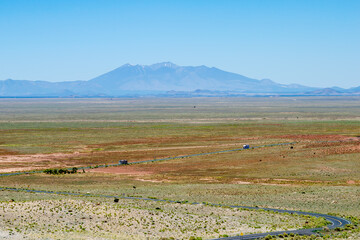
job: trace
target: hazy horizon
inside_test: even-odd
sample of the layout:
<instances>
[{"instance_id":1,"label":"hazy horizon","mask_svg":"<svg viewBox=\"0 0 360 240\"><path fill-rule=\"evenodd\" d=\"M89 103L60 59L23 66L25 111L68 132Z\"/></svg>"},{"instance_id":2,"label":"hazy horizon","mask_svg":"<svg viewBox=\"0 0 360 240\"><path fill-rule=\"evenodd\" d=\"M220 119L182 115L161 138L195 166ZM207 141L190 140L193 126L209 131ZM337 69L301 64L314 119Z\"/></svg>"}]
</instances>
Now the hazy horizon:
<instances>
[{"instance_id":1,"label":"hazy horizon","mask_svg":"<svg viewBox=\"0 0 360 240\"><path fill-rule=\"evenodd\" d=\"M166 1L66 1L32 1L16 0L0 2L0 29L3 34L0 40L0 80L10 79L23 80L41 80L53 82L83 80L88 80L117 68L127 63L145 65L169 61L181 66L196 66L205 65L257 79L270 79L281 84L289 84L293 83L316 87L329 87L336 86L344 88L360 86L360 70L358 69L360 52L359 44L360 40L360 2L335 0L325 1L260 1Z\"/></svg>"}]
</instances>

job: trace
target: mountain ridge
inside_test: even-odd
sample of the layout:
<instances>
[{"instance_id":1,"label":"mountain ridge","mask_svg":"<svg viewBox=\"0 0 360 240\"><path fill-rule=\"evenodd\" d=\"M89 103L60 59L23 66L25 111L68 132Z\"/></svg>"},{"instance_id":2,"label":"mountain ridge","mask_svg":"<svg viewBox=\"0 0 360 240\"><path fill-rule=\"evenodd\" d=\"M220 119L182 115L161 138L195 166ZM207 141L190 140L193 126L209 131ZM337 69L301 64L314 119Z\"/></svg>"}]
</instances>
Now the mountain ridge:
<instances>
[{"instance_id":1,"label":"mountain ridge","mask_svg":"<svg viewBox=\"0 0 360 240\"><path fill-rule=\"evenodd\" d=\"M150 65L132 65L128 63L108 72L95 77L86 81L51 82L43 81L14 80L10 79L0 81L0 97L40 97L44 96L53 97L104 97L109 96L113 97L132 96L136 97L141 96L171 96L171 94L188 93L192 96L199 94L209 93L213 96L219 95L223 96L230 95L248 96L265 95L355 95L360 94L360 86L348 89L335 88L324 88L326 89L305 86L298 84L280 84L268 79L263 79L259 80L251 78L235 73L225 71L214 67L200 66L180 66L170 62L163 62ZM203 92L195 92L200 89Z\"/></svg>"}]
</instances>

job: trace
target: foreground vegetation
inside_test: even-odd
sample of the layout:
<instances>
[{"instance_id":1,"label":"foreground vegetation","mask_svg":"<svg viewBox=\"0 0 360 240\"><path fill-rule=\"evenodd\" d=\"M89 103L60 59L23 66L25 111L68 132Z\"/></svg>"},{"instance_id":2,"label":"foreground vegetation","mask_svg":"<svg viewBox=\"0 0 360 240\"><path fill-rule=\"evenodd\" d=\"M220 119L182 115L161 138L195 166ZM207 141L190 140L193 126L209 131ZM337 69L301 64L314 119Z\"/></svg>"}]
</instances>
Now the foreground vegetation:
<instances>
[{"instance_id":1,"label":"foreground vegetation","mask_svg":"<svg viewBox=\"0 0 360 240\"><path fill-rule=\"evenodd\" d=\"M138 200L129 200L121 199L115 202L111 199L77 198L72 197L71 199L48 200L14 201L0 203L2 214L3 227L9 230L11 234L18 234L30 238L53 238L67 235L74 236L103 237L121 239L138 238L142 239L148 237L157 238L162 237L167 238L188 239L192 236L200 235L205 238L213 238L230 234L230 235L277 230L283 230L296 229L304 226L306 221L313 226L317 224L316 219L265 212L207 206L206 204L194 205L183 203L149 202ZM31 194L25 194L31 199Z\"/></svg>"}]
</instances>

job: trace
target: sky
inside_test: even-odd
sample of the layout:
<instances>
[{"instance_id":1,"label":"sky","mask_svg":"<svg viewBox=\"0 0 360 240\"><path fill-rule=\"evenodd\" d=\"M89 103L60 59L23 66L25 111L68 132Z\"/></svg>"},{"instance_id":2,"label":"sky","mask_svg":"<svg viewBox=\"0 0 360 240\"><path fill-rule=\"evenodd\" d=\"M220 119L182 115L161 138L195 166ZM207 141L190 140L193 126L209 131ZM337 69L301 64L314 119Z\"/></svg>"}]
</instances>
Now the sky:
<instances>
[{"instance_id":1,"label":"sky","mask_svg":"<svg viewBox=\"0 0 360 240\"><path fill-rule=\"evenodd\" d=\"M0 79L61 81L88 80L127 63L146 65L168 61L183 66L195 66L204 65L258 79L270 79L276 82L287 84L294 83L317 87L326 87L337 86L346 88L360 86L360 1L356 0L205 0L169 0L165 1L155 0L13 0L0 0Z\"/></svg>"}]
</instances>

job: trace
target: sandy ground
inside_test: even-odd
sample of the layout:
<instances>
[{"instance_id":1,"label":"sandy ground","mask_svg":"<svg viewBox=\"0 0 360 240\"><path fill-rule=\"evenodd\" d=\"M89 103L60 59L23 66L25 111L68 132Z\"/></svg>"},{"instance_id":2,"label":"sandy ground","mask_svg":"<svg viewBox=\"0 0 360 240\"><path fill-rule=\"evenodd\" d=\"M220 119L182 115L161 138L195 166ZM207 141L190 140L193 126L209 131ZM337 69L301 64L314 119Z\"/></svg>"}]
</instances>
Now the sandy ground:
<instances>
[{"instance_id":1,"label":"sandy ground","mask_svg":"<svg viewBox=\"0 0 360 240\"><path fill-rule=\"evenodd\" d=\"M177 239L188 239L192 236L200 236L204 238L215 238L222 234L235 235L242 233L263 232L273 230L287 230L299 228L305 223L306 219L298 216L293 216L270 213L208 206L203 204L197 205L175 203L153 202L120 199L119 203L113 203L111 199L102 199L103 202L75 200L46 200L22 202L0 202L0 237L12 239L16 237L28 239L62 238L66 236L73 239L79 237L88 237L92 239L154 239L175 237Z\"/></svg>"},{"instance_id":2,"label":"sandy ground","mask_svg":"<svg viewBox=\"0 0 360 240\"><path fill-rule=\"evenodd\" d=\"M54 153L52 154L38 154L16 155L0 155L0 166L11 165L15 166L20 165L19 167L9 167L1 168L0 171L1 172L27 171L37 169L41 166L44 168L47 168L43 166L45 164L52 167L61 167L60 163L58 163L59 160L63 160L71 157L83 155L82 156L90 155L88 153L84 154L85 153ZM28 165L30 166L23 166Z\"/></svg>"},{"instance_id":3,"label":"sandy ground","mask_svg":"<svg viewBox=\"0 0 360 240\"><path fill-rule=\"evenodd\" d=\"M18 233L11 233L8 231L4 231L0 230L0 239L24 239L24 236Z\"/></svg>"}]
</instances>

